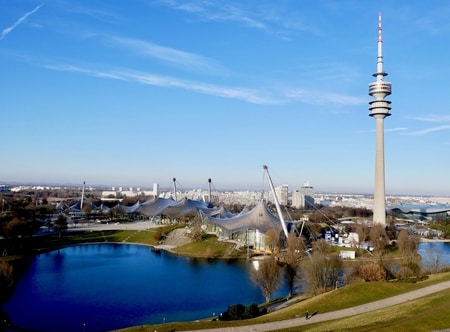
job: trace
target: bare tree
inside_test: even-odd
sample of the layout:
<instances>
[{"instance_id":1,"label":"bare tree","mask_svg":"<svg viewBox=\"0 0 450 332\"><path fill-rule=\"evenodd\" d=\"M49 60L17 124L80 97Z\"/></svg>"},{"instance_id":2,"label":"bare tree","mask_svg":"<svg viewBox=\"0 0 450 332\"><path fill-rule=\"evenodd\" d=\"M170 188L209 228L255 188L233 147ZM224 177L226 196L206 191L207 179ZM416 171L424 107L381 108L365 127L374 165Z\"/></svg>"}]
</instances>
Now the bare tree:
<instances>
[{"instance_id":1,"label":"bare tree","mask_svg":"<svg viewBox=\"0 0 450 332\"><path fill-rule=\"evenodd\" d=\"M357 225L355 231L358 235L358 245L360 245L368 238L369 234L369 230L367 226L365 225Z\"/></svg>"},{"instance_id":2,"label":"bare tree","mask_svg":"<svg viewBox=\"0 0 450 332\"><path fill-rule=\"evenodd\" d=\"M280 240L280 236L279 231L278 231L275 229L269 229L265 234L265 245L270 249L273 254L275 250L279 248Z\"/></svg>"},{"instance_id":3,"label":"bare tree","mask_svg":"<svg viewBox=\"0 0 450 332\"><path fill-rule=\"evenodd\" d=\"M290 233L287 239L287 248L284 259L285 264L284 269L284 276L287 284L289 288L289 297L292 296L295 283L298 278L300 271L301 258L303 257L303 248L301 238L296 236L294 233Z\"/></svg>"},{"instance_id":4,"label":"bare tree","mask_svg":"<svg viewBox=\"0 0 450 332\"><path fill-rule=\"evenodd\" d=\"M405 265L401 272L401 276L407 277L411 275L420 273L420 265L421 257L418 253L418 249L420 241L419 236L414 235L410 235L406 230L402 230L398 235L397 241L397 245L403 256L405 261Z\"/></svg>"},{"instance_id":5,"label":"bare tree","mask_svg":"<svg viewBox=\"0 0 450 332\"><path fill-rule=\"evenodd\" d=\"M374 247L374 251L380 256L383 256L386 252L386 248L388 245L388 238L385 230L383 226L379 224L375 224L377 225L374 225L370 232L369 238L370 237L371 242Z\"/></svg>"},{"instance_id":6,"label":"bare tree","mask_svg":"<svg viewBox=\"0 0 450 332\"><path fill-rule=\"evenodd\" d=\"M423 256L424 264L425 268L431 273L436 273L440 271L441 267L441 254L440 250L433 248L428 248Z\"/></svg>"},{"instance_id":7,"label":"bare tree","mask_svg":"<svg viewBox=\"0 0 450 332\"><path fill-rule=\"evenodd\" d=\"M309 260L304 260L303 267L307 284L310 290L316 293L320 293L324 291L328 288L334 287L338 281L342 270L343 263L339 255L333 252L331 246L324 240L314 241L311 259Z\"/></svg>"},{"instance_id":8,"label":"bare tree","mask_svg":"<svg viewBox=\"0 0 450 332\"><path fill-rule=\"evenodd\" d=\"M341 273L343 264L341 258L335 253L326 253L313 250L310 260L304 260L303 267L308 288L313 292L317 294L326 291L326 289L334 287L339 280L340 273Z\"/></svg>"},{"instance_id":9,"label":"bare tree","mask_svg":"<svg viewBox=\"0 0 450 332\"><path fill-rule=\"evenodd\" d=\"M265 297L267 303L269 303L271 298L272 293L280 287L280 267L275 257L271 255L264 259L265 260L258 261L258 268L251 270L251 280L260 288L262 292Z\"/></svg>"},{"instance_id":10,"label":"bare tree","mask_svg":"<svg viewBox=\"0 0 450 332\"><path fill-rule=\"evenodd\" d=\"M420 238L417 236L413 235L409 235L408 231L404 230L401 230L398 236L397 240L397 244L399 249L402 253L405 256L409 256L417 254L418 247L420 242Z\"/></svg>"}]
</instances>

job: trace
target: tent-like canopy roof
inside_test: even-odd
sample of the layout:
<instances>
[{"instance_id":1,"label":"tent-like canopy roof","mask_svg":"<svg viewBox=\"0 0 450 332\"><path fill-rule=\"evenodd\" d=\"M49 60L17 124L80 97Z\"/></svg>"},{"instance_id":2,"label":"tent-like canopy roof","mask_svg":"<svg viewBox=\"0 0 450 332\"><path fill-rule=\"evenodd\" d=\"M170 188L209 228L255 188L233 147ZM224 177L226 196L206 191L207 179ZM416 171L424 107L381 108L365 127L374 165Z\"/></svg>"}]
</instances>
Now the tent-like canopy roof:
<instances>
[{"instance_id":1,"label":"tent-like canopy roof","mask_svg":"<svg viewBox=\"0 0 450 332\"><path fill-rule=\"evenodd\" d=\"M140 206L140 202L138 200L134 205L131 206L127 206L121 203L118 203L115 207L114 205L113 209L120 209L126 213L135 213L139 207Z\"/></svg>"},{"instance_id":2,"label":"tent-like canopy roof","mask_svg":"<svg viewBox=\"0 0 450 332\"><path fill-rule=\"evenodd\" d=\"M137 212L144 215L149 217L161 215L165 209L176 204L175 200L171 198L161 198L157 197L157 198L150 200L147 201L141 204L137 210Z\"/></svg>"},{"instance_id":3,"label":"tent-like canopy roof","mask_svg":"<svg viewBox=\"0 0 450 332\"><path fill-rule=\"evenodd\" d=\"M92 209L99 209L103 212L108 212L111 210L119 210L129 214L140 214L149 217L153 217L163 215L173 218L176 218L186 216L193 216L197 215L198 211L202 211L205 215L212 216L218 216L224 218L229 218L235 215L223 206L217 207L210 207L202 200L194 200L185 198L177 203L173 198L165 198L155 197L157 198L150 199L142 203L138 201L131 206L124 205L123 203L118 203L114 206L110 208L103 204L99 208L91 204ZM81 202L79 201L70 206L65 202L63 201L58 204L57 208L62 211L69 208L73 211L81 211Z\"/></svg>"},{"instance_id":4,"label":"tent-like canopy roof","mask_svg":"<svg viewBox=\"0 0 450 332\"><path fill-rule=\"evenodd\" d=\"M185 198L176 204L169 207L164 210L164 214L168 216L173 218L190 215L196 214L198 210L209 210L208 205L204 201L198 200L194 200Z\"/></svg>"},{"instance_id":5,"label":"tent-like canopy roof","mask_svg":"<svg viewBox=\"0 0 450 332\"><path fill-rule=\"evenodd\" d=\"M222 218L216 218L203 214L204 219L207 219L209 223L218 226L231 232L236 232L248 229L258 229L260 232L265 233L271 229L276 229L281 231L282 227L280 219L271 212L264 201L260 201L253 209L248 212L239 214L230 218L220 219Z\"/></svg>"}]
</instances>

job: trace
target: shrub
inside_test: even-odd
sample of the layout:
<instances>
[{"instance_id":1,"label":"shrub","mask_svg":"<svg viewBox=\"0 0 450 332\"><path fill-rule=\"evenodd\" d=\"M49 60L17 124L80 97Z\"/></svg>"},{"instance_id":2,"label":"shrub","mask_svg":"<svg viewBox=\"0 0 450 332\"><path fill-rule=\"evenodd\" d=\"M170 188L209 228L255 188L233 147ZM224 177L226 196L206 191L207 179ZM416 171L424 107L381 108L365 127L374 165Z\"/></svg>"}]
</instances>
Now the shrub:
<instances>
[{"instance_id":1,"label":"shrub","mask_svg":"<svg viewBox=\"0 0 450 332\"><path fill-rule=\"evenodd\" d=\"M163 239L164 238L164 234L162 229L163 228L159 227L157 228L156 229L154 235L154 239L157 241L159 241Z\"/></svg>"},{"instance_id":2,"label":"shrub","mask_svg":"<svg viewBox=\"0 0 450 332\"><path fill-rule=\"evenodd\" d=\"M385 269L381 266L377 264L373 263L368 263L370 264L366 264L359 267L357 272L358 276L366 281L379 281L386 280L386 273Z\"/></svg>"},{"instance_id":3,"label":"shrub","mask_svg":"<svg viewBox=\"0 0 450 332\"><path fill-rule=\"evenodd\" d=\"M403 279L408 278L414 276L414 273L409 267L405 266L401 266L398 272L398 278Z\"/></svg>"},{"instance_id":4,"label":"shrub","mask_svg":"<svg viewBox=\"0 0 450 332\"><path fill-rule=\"evenodd\" d=\"M227 310L219 315L219 320L225 321L234 320L238 320L254 318L266 313L266 311L260 311L257 304L251 304L246 307L241 304L237 304L233 305L230 305Z\"/></svg>"}]
</instances>

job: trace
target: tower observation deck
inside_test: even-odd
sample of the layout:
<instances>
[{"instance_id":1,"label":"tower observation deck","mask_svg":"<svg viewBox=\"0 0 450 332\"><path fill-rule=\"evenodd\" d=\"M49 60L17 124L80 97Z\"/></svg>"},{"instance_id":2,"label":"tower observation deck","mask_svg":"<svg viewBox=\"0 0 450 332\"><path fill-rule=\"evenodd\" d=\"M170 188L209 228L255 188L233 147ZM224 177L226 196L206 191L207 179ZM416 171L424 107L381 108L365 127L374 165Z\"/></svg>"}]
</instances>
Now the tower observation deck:
<instances>
[{"instance_id":1,"label":"tower observation deck","mask_svg":"<svg viewBox=\"0 0 450 332\"><path fill-rule=\"evenodd\" d=\"M378 42L377 71L373 75L377 80L369 84L369 95L376 99L369 103L370 116L381 116L385 117L391 115L389 112L391 108L390 106L391 102L383 98L391 94L391 83L384 81L384 77L388 75L387 73L383 71L383 62L382 47L383 43L382 38L382 28L381 13L379 13L378 24Z\"/></svg>"},{"instance_id":2,"label":"tower observation deck","mask_svg":"<svg viewBox=\"0 0 450 332\"><path fill-rule=\"evenodd\" d=\"M390 112L391 109L390 104L392 103L384 98L391 94L391 83L383 80L387 73L383 71L382 38L382 28L381 13L379 13L378 22L378 42L377 71L372 75L377 79L369 85L369 95L375 98L369 102L369 116L376 118L376 140L375 163L375 177L374 196L373 219L373 223L385 226L386 222L385 184L384 146L384 118L391 115Z\"/></svg>"}]
</instances>

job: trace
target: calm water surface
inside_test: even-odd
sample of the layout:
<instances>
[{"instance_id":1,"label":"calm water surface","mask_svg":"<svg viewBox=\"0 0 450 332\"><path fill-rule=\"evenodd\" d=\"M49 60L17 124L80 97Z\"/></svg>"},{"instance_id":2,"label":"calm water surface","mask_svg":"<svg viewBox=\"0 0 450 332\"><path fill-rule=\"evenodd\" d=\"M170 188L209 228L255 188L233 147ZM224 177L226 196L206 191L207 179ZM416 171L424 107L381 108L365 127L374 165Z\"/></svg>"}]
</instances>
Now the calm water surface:
<instances>
[{"instance_id":1,"label":"calm water surface","mask_svg":"<svg viewBox=\"0 0 450 332\"><path fill-rule=\"evenodd\" d=\"M420 244L418 252L422 257L422 264L426 265L433 264L435 258L438 257L439 259L439 264L441 267L445 265L450 265L450 242L426 242Z\"/></svg>"},{"instance_id":2,"label":"calm water surface","mask_svg":"<svg viewBox=\"0 0 450 332\"><path fill-rule=\"evenodd\" d=\"M247 304L265 302L261 292L250 280L249 275L250 262L244 261L233 262L197 260L176 256L163 252L158 253L145 246L120 244L98 244L96 245L79 245L40 255L34 258L30 267L17 284L13 297L3 307L12 322L22 328L43 331L103 331L138 325L187 320L194 320L212 316L226 310L229 305L238 303ZM288 295L285 286L273 298Z\"/></svg>"}]
</instances>

